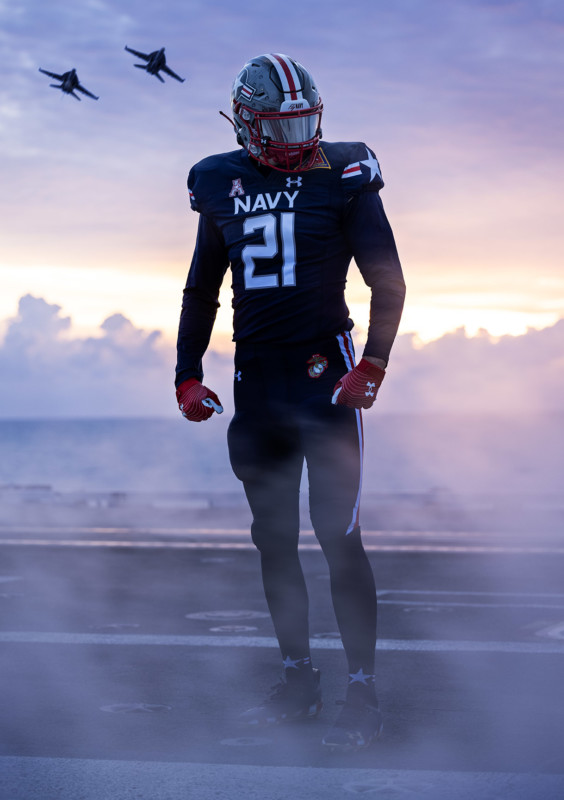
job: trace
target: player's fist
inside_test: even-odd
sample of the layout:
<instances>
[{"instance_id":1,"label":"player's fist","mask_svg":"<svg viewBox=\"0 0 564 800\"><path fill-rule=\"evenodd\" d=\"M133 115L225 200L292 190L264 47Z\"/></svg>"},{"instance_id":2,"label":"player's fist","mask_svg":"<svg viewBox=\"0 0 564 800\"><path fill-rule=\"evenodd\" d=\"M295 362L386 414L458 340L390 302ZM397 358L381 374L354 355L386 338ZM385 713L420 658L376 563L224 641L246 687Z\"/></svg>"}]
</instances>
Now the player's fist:
<instances>
[{"instance_id":1,"label":"player's fist","mask_svg":"<svg viewBox=\"0 0 564 800\"><path fill-rule=\"evenodd\" d=\"M363 358L355 367L341 378L334 387L332 400L332 404L343 405L358 409L362 408L367 409L373 405L376 395L385 375L385 370L369 362Z\"/></svg>"},{"instance_id":2,"label":"player's fist","mask_svg":"<svg viewBox=\"0 0 564 800\"><path fill-rule=\"evenodd\" d=\"M195 378L192 378L179 385L176 391L176 396L180 411L184 417L191 421L199 422L206 420L213 414L214 410L218 413L222 413L223 409L216 394L203 385Z\"/></svg>"}]
</instances>

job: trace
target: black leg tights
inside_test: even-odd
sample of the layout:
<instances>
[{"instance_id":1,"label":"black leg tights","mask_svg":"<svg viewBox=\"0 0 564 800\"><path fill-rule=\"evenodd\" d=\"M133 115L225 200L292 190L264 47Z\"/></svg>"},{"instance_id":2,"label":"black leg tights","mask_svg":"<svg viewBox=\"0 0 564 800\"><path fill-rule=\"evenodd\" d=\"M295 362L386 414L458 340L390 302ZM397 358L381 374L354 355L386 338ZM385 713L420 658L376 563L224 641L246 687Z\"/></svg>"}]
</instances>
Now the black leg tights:
<instances>
[{"instance_id":1,"label":"black leg tights","mask_svg":"<svg viewBox=\"0 0 564 800\"><path fill-rule=\"evenodd\" d=\"M298 490L291 493L278 493L278 502L273 506L271 487L266 487L260 483L245 483L245 489L253 515L252 538L260 553L263 583L265 595L283 657L302 658L309 656L309 629L308 620L309 602L306 585L298 553L299 517Z\"/></svg>"},{"instance_id":2,"label":"black leg tights","mask_svg":"<svg viewBox=\"0 0 564 800\"><path fill-rule=\"evenodd\" d=\"M360 488L360 416L352 410L319 402L315 399L300 409L298 425L292 423L286 414L263 416L258 412L235 415L229 430L229 448L233 469L243 484L253 516L252 538L260 553L264 591L283 657L302 658L309 655L308 594L298 554L299 520L299 490L304 457L308 467L310 513L313 526L329 566L333 604L350 671L373 675L376 637L376 591L371 567L362 544L356 514Z\"/></svg>"},{"instance_id":3,"label":"black leg tights","mask_svg":"<svg viewBox=\"0 0 564 800\"><path fill-rule=\"evenodd\" d=\"M329 566L333 606L351 674L362 668L364 674L374 675L377 611L376 589L372 569L362 543L357 513L360 497L362 424L360 412L342 407L310 404L309 409L309 424L303 426L303 439L308 468L310 511L311 521Z\"/></svg>"},{"instance_id":4,"label":"black leg tights","mask_svg":"<svg viewBox=\"0 0 564 800\"><path fill-rule=\"evenodd\" d=\"M360 539L360 528L356 529L346 536L341 533L339 537L328 537L318 536L329 566L332 601L341 637L351 673L363 669L364 673L373 674L376 642L376 629L377 611L375 583L371 566Z\"/></svg>"}]
</instances>

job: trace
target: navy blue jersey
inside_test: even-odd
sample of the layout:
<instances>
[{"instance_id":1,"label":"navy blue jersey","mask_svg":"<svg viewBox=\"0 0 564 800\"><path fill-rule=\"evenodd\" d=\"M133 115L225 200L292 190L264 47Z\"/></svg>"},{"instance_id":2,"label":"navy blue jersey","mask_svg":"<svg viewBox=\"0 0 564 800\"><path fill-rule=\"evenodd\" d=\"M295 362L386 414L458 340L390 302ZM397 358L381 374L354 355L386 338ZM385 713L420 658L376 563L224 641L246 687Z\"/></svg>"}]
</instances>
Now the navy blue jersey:
<instances>
[{"instance_id":1,"label":"navy blue jersey","mask_svg":"<svg viewBox=\"0 0 564 800\"><path fill-rule=\"evenodd\" d=\"M191 208L200 213L197 241L184 294L178 340L177 385L190 377L203 378L202 357L208 345L218 306L219 291L227 269L231 267L234 341L300 343L329 337L353 327L345 300L346 276L352 257L372 292L370 323L364 354L387 360L402 314L405 286L394 240L378 191L384 186L379 165L374 153L363 143L323 143L313 167L302 173L285 173L260 166L242 149L205 158L191 169L188 180Z\"/></svg>"}]
</instances>

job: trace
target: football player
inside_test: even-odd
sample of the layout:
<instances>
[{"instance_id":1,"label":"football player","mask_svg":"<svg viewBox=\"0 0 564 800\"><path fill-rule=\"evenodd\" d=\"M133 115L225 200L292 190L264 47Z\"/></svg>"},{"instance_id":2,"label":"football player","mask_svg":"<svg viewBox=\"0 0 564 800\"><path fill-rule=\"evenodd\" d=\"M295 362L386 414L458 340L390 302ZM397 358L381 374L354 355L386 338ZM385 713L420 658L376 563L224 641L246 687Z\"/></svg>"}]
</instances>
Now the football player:
<instances>
[{"instance_id":1,"label":"football player","mask_svg":"<svg viewBox=\"0 0 564 800\"><path fill-rule=\"evenodd\" d=\"M235 354L234 415L228 430L229 456L234 473L242 482L253 517L251 536L260 553L264 591L281 652L284 678L264 703L243 713L241 720L255 726L316 716L322 707L320 675L311 662L308 619L308 596L298 552L300 483L304 461L307 465L311 522L329 567L332 601L348 664L348 682L343 709L322 742L332 748L355 749L369 745L381 733L382 719L375 688L376 594L373 574L361 540L359 516L363 447L361 409L370 409L382 382L403 309L405 286L394 240L379 194L384 184L376 155L364 142L321 142L322 103L314 78L301 64L284 54L265 54L247 61L232 85L231 106L238 149L205 158L192 168L187 178L191 207L200 214L197 240L183 298L179 328L176 392L180 410L189 421L203 421L222 410L218 396L203 384L202 360L214 325L220 288L227 269L231 270ZM353 258L371 292L369 329L362 358L356 364L345 292L347 273Z\"/></svg>"}]
</instances>

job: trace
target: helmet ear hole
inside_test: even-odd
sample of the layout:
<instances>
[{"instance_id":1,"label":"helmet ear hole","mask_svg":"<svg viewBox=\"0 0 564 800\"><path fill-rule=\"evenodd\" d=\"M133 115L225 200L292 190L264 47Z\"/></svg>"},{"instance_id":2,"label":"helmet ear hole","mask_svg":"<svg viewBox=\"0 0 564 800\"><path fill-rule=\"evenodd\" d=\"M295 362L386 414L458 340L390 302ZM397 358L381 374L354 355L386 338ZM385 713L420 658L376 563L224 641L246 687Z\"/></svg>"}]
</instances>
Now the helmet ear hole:
<instances>
[{"instance_id":1,"label":"helmet ear hole","mask_svg":"<svg viewBox=\"0 0 564 800\"><path fill-rule=\"evenodd\" d=\"M236 138L237 144L244 147L244 142L239 132L236 133Z\"/></svg>"}]
</instances>

